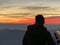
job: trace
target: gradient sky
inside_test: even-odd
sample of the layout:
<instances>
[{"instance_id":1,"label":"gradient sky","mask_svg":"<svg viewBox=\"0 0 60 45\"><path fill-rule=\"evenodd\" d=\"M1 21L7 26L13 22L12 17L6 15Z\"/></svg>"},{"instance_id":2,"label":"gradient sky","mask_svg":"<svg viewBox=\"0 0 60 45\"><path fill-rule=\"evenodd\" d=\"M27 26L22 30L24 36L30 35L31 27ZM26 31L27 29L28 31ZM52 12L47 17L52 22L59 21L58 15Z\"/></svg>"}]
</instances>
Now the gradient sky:
<instances>
[{"instance_id":1,"label":"gradient sky","mask_svg":"<svg viewBox=\"0 0 60 45\"><path fill-rule=\"evenodd\" d=\"M46 23L49 23L50 24L50 23L55 23L56 22L58 24L60 20L60 0L0 0L0 23L18 23L18 24L21 23L22 24L22 23L33 23L34 21L33 20L34 20L34 18L37 14L43 14L44 17L49 17L48 19L46 19ZM50 18L51 17L51 19ZM56 18L57 18L57 19ZM56 19L56 20L55 20ZM53 20L54 20L54 21Z\"/></svg>"}]
</instances>

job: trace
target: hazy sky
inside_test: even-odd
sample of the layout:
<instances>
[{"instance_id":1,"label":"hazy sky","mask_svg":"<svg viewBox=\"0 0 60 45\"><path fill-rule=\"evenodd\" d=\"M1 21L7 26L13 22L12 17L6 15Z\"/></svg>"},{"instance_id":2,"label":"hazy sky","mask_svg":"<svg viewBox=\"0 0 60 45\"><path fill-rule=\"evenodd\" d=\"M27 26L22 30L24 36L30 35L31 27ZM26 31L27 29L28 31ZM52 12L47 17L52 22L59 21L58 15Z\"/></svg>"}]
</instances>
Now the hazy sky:
<instances>
[{"instance_id":1,"label":"hazy sky","mask_svg":"<svg viewBox=\"0 0 60 45\"><path fill-rule=\"evenodd\" d=\"M14 22L30 19L28 18L33 18L38 14L42 14L46 17L53 17L58 16L56 17L60 16L60 0L0 0L0 22Z\"/></svg>"}]
</instances>

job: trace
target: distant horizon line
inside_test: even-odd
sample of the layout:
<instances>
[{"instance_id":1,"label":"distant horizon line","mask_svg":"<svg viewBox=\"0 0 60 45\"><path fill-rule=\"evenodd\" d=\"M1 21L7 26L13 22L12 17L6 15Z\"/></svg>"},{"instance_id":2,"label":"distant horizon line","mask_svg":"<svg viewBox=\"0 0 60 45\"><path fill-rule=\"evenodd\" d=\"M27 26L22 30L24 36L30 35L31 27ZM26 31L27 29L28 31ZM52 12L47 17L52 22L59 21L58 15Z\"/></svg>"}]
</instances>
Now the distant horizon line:
<instances>
[{"instance_id":1,"label":"distant horizon line","mask_svg":"<svg viewBox=\"0 0 60 45\"><path fill-rule=\"evenodd\" d=\"M11 24L15 25L13 24L18 25L31 25L33 24L28 24L20 23L22 24L12 23L0 23L1 24ZM43 24L46 25L60 25L60 24Z\"/></svg>"}]
</instances>

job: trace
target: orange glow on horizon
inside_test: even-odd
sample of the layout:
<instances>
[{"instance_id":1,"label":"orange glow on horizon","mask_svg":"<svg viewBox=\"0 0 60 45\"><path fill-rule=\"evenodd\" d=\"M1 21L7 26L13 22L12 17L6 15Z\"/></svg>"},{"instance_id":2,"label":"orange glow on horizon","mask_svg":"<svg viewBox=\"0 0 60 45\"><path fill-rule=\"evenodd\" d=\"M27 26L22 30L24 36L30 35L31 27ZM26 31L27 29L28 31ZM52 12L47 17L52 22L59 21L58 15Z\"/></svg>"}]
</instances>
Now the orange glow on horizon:
<instances>
[{"instance_id":1,"label":"orange glow on horizon","mask_svg":"<svg viewBox=\"0 0 60 45\"><path fill-rule=\"evenodd\" d=\"M60 24L60 18L45 18L45 24Z\"/></svg>"},{"instance_id":2,"label":"orange glow on horizon","mask_svg":"<svg viewBox=\"0 0 60 45\"><path fill-rule=\"evenodd\" d=\"M24 19L22 21L22 19L18 21L12 21L4 22L0 22L0 23L11 24L34 24L35 22L34 18L28 18ZM45 18L45 24L60 24L60 18Z\"/></svg>"}]
</instances>

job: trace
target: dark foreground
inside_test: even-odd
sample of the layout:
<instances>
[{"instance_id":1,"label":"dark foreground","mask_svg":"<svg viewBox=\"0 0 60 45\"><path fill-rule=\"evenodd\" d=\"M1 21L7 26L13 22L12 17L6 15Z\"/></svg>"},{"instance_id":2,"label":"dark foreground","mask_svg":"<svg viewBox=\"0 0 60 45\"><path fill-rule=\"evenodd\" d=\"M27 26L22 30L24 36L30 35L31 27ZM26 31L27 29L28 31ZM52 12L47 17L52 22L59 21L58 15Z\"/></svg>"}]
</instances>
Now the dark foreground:
<instances>
[{"instance_id":1,"label":"dark foreground","mask_svg":"<svg viewBox=\"0 0 60 45\"><path fill-rule=\"evenodd\" d=\"M4 31L0 31L0 45L22 45L22 39L25 31L17 30L4 30L6 31L2 30Z\"/></svg>"},{"instance_id":2,"label":"dark foreground","mask_svg":"<svg viewBox=\"0 0 60 45\"><path fill-rule=\"evenodd\" d=\"M3 30L0 30L0 45L22 45L22 41L25 31L23 30L12 30L7 29ZM60 45L60 43L58 44L59 45Z\"/></svg>"}]
</instances>

